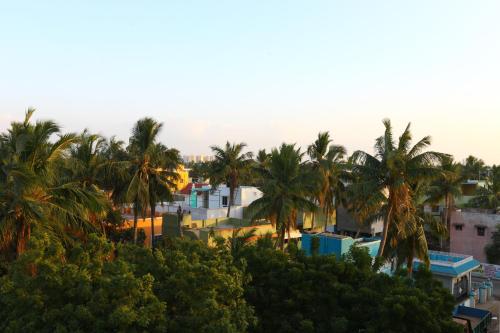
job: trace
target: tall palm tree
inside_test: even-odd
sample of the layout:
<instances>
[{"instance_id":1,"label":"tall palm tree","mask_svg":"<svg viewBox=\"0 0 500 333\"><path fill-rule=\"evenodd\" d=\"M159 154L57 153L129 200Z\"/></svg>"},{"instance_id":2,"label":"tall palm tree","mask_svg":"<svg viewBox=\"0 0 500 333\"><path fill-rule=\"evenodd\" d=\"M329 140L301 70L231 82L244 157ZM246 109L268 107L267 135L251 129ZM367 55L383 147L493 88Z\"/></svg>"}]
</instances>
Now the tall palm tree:
<instances>
[{"instance_id":1,"label":"tall palm tree","mask_svg":"<svg viewBox=\"0 0 500 333\"><path fill-rule=\"evenodd\" d=\"M476 196L467 204L473 207L488 209L500 209L500 166L495 166L495 165L491 167L490 173L487 179L484 187L480 187L477 191Z\"/></svg>"},{"instance_id":2,"label":"tall palm tree","mask_svg":"<svg viewBox=\"0 0 500 333\"><path fill-rule=\"evenodd\" d=\"M441 173L430 185L427 195L427 202L438 204L442 201L444 201L444 210L442 214L442 221L448 231L451 229L451 211L454 207L455 199L461 196L461 185L464 179L461 172L461 165L454 162L452 156L446 156L440 161L439 168Z\"/></svg>"},{"instance_id":3,"label":"tall palm tree","mask_svg":"<svg viewBox=\"0 0 500 333\"><path fill-rule=\"evenodd\" d=\"M423 205L419 203L420 198L428 191L426 182L422 182L413 186L413 199L414 205L412 215L407 216L408 220L400 220L396 218L395 223L392 224L389 233L389 244L391 254L385 256L395 255L399 267L405 262L409 276L411 276L413 271L413 263L415 258L419 259L429 268L430 262L428 252L428 245L426 237L426 230L440 238L446 237L448 232L444 224L430 214L424 212Z\"/></svg>"},{"instance_id":4,"label":"tall palm tree","mask_svg":"<svg viewBox=\"0 0 500 333\"><path fill-rule=\"evenodd\" d=\"M309 146L307 151L311 160L312 168L313 172L317 174L318 178L318 187L314 197L320 208L327 218L325 225L325 231L331 216L343 199L345 195L345 185L348 176L346 170L347 165L343 158L346 154L346 150L343 146L337 145L331 145L332 141L328 132L318 133L318 137L314 143ZM313 217L313 227L314 225L314 215Z\"/></svg>"},{"instance_id":5,"label":"tall palm tree","mask_svg":"<svg viewBox=\"0 0 500 333\"><path fill-rule=\"evenodd\" d=\"M35 110L30 108L26 113L24 122L13 122L7 132L0 135L0 247L5 252L13 251L17 255L24 253L32 232L35 228L67 240L68 230L95 230L89 218L90 214L95 214L102 210L105 199L102 193L94 192L82 187L76 182L65 182L59 173L59 167L63 164L62 159L72 144L78 140L74 135L62 135L59 126L51 121L39 121L33 124L31 118ZM54 141L52 140L54 136L59 137Z\"/></svg>"},{"instance_id":6,"label":"tall palm tree","mask_svg":"<svg viewBox=\"0 0 500 333\"><path fill-rule=\"evenodd\" d=\"M382 239L378 254L383 256L389 229L396 219L403 221L409 220L414 212L414 207L412 195L412 186L421 181L434 179L440 172L434 164L444 156L440 153L424 150L430 146L431 140L427 135L415 144L411 146L412 136L409 124L396 143L393 137L393 132L390 120L387 119L383 121L385 129L384 135L376 139L375 149L376 154L372 155L362 151L356 151L353 155L353 172L359 176L360 182L359 186L362 186L365 193L385 193L386 206Z\"/></svg>"},{"instance_id":7,"label":"tall palm tree","mask_svg":"<svg viewBox=\"0 0 500 333\"><path fill-rule=\"evenodd\" d=\"M285 232L290 236L290 231L296 228L297 213L302 211L307 212L314 212L316 206L310 199L313 194L314 188L310 181L310 174L302 161L303 155L299 148L295 148L295 144L282 144L280 148L272 150L267 168L260 168L259 170L264 180L260 189L264 195L250 204L249 209L253 216L251 220L260 220L264 219L270 221L273 226L275 226L278 233L278 239L277 244L280 249L284 250L284 244Z\"/></svg>"},{"instance_id":8,"label":"tall palm tree","mask_svg":"<svg viewBox=\"0 0 500 333\"><path fill-rule=\"evenodd\" d=\"M127 191L127 197L129 201L133 203L134 215L134 243L137 243L137 222L139 211L144 218L148 207L150 208L151 230L151 248L154 248L154 228L155 210L157 202L163 199L169 199L173 188L173 182L178 176L176 172L177 167L180 161L179 152L174 149L168 149L157 141L162 125L151 118L146 118L138 120L133 129L128 149L132 159L131 163L132 167L132 176Z\"/></svg>"},{"instance_id":9,"label":"tall palm tree","mask_svg":"<svg viewBox=\"0 0 500 333\"><path fill-rule=\"evenodd\" d=\"M230 217L230 211L231 207L234 203L235 190L237 189L241 178L249 172L252 164L252 153L250 152L242 153L246 146L246 143L231 144L228 141L224 147L212 146L211 148L215 156L214 160L211 165L210 176L210 183L214 189L220 184L225 183L229 188L229 196L227 213L227 217Z\"/></svg>"}]
</instances>

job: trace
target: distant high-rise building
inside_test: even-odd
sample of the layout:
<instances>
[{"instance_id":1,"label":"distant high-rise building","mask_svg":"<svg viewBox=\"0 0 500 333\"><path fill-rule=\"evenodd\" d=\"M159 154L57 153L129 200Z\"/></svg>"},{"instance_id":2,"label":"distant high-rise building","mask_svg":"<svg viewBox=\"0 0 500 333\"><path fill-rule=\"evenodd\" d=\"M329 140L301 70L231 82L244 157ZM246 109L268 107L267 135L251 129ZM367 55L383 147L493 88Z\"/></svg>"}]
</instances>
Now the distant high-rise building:
<instances>
[{"instance_id":1,"label":"distant high-rise building","mask_svg":"<svg viewBox=\"0 0 500 333\"><path fill-rule=\"evenodd\" d=\"M195 163L201 162L205 162L212 161L214 158L214 156L208 155L184 155L183 157L183 161L186 163L196 162Z\"/></svg>"}]
</instances>

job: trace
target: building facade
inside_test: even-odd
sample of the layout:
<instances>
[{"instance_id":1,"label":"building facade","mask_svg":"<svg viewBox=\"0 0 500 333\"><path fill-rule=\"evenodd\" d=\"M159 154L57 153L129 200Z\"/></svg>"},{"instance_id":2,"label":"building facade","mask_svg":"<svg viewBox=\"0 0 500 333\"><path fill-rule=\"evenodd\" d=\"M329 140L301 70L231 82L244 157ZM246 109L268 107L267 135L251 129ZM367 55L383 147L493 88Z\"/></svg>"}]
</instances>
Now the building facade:
<instances>
[{"instance_id":1,"label":"building facade","mask_svg":"<svg viewBox=\"0 0 500 333\"><path fill-rule=\"evenodd\" d=\"M494 214L479 210L467 209L469 210L458 210L451 212L450 248L451 252L464 253L472 256L481 262L487 262L486 256L484 250L487 245L491 243L492 234L500 223L500 214Z\"/></svg>"}]
</instances>

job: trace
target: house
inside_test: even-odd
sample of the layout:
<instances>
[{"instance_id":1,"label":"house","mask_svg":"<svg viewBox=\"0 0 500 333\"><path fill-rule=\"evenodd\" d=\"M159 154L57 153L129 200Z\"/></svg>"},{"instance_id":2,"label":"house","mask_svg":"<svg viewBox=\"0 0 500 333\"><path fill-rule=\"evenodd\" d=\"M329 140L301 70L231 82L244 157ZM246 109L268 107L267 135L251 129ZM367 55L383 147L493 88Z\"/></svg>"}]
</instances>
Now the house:
<instances>
[{"instance_id":1,"label":"house","mask_svg":"<svg viewBox=\"0 0 500 333\"><path fill-rule=\"evenodd\" d=\"M430 266L430 270L434 277L442 283L445 288L449 290L454 297L458 304L470 306L470 302L469 297L472 290L472 271L480 267L480 262L470 255L459 254L446 252L433 251L429 251ZM414 269L418 269L423 264L421 260L415 258L414 263Z\"/></svg>"},{"instance_id":2,"label":"house","mask_svg":"<svg viewBox=\"0 0 500 333\"><path fill-rule=\"evenodd\" d=\"M336 232L341 234L353 236L372 237L381 236L383 229L383 220L379 219L369 224L360 226L358 222L357 223L352 214L343 206L338 206L336 214Z\"/></svg>"},{"instance_id":3,"label":"house","mask_svg":"<svg viewBox=\"0 0 500 333\"><path fill-rule=\"evenodd\" d=\"M500 223L500 215L492 211L477 209L462 209L451 212L450 249L452 252L465 253L470 255L482 262L487 262L486 256L484 250L487 245L491 243L492 234Z\"/></svg>"},{"instance_id":4,"label":"house","mask_svg":"<svg viewBox=\"0 0 500 333\"><path fill-rule=\"evenodd\" d=\"M221 185L214 189L208 184L204 183L189 183L181 190L176 195L176 200L162 207L158 207L157 211L164 213L175 213L179 206L186 214L190 214L193 220L205 220L221 218L227 216L229 201L229 195L230 189L225 185ZM251 186L240 186L235 189L234 198L234 203L231 207L230 212L230 217L241 219L243 215L244 208L248 207L251 203L261 197L262 193L258 188Z\"/></svg>"}]
</instances>

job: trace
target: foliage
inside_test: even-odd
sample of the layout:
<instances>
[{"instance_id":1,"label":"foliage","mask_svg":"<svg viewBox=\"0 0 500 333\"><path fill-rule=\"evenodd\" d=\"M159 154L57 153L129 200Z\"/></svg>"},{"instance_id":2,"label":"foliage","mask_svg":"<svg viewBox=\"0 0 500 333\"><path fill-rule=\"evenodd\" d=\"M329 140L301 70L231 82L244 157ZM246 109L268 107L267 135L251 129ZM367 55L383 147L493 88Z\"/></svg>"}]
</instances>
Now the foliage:
<instances>
[{"instance_id":1,"label":"foliage","mask_svg":"<svg viewBox=\"0 0 500 333\"><path fill-rule=\"evenodd\" d=\"M263 179L263 185L259 188L263 193L262 197L252 202L248 209L253 215L252 220L260 220L264 219L270 221L276 228L278 232L278 245L282 250L284 246L285 233L290 234L291 229L296 229L297 214L300 212L315 211L315 204L309 199L314 192L315 188L314 183L311 182L313 175L307 171L302 161L303 153L293 145L284 144L278 149L272 149L268 167L259 169Z\"/></svg>"},{"instance_id":2,"label":"foliage","mask_svg":"<svg viewBox=\"0 0 500 333\"><path fill-rule=\"evenodd\" d=\"M229 187L229 199L227 213L227 217L230 217L230 208L234 205L235 191L240 184L241 179L251 172L252 159L252 153L250 152L242 153L246 146L246 143L232 143L226 142L225 147L213 146L211 148L214 154L214 160L212 161L209 174L210 178L210 183L213 189L217 188L218 185L225 184Z\"/></svg>"},{"instance_id":3,"label":"foliage","mask_svg":"<svg viewBox=\"0 0 500 333\"><path fill-rule=\"evenodd\" d=\"M343 146L330 144L332 141L328 132L318 134L317 140L309 146L307 151L311 160L311 168L313 173L318 174L317 187L314 193L315 201L326 216L328 222L335 209L339 206L341 202L345 204L346 190L345 185L349 177L347 171L347 164L343 158L346 154L346 150ZM325 223L325 231L327 224L329 223Z\"/></svg>"},{"instance_id":4,"label":"foliage","mask_svg":"<svg viewBox=\"0 0 500 333\"><path fill-rule=\"evenodd\" d=\"M483 160L471 155L466 158L462 167L462 176L466 179L475 180L479 180L485 177L487 172L487 168Z\"/></svg>"},{"instance_id":5,"label":"foliage","mask_svg":"<svg viewBox=\"0 0 500 333\"><path fill-rule=\"evenodd\" d=\"M160 301L153 293L153 277L148 274L138 277L134 276L131 265L120 258L113 258L114 247L102 239L92 235L86 245L78 245L66 253L59 242L51 242L47 234L31 240L30 249L12 264L7 275L1 278L0 291L0 332L99 332L121 331L130 332L164 332L166 327L165 303Z\"/></svg>"},{"instance_id":6,"label":"foliage","mask_svg":"<svg viewBox=\"0 0 500 333\"><path fill-rule=\"evenodd\" d=\"M246 247L241 255L248 263L247 270L253 277L246 289L246 299L255 308L255 312L259 319L257 326L251 328L250 332L395 332L461 332L451 319L454 302L449 292L445 289L426 272L417 272L415 280L399 276L391 277L387 275L373 272L369 255L361 249L354 248L344 261L337 261L334 256L298 256L294 259L285 254L266 247Z\"/></svg>"},{"instance_id":7,"label":"foliage","mask_svg":"<svg viewBox=\"0 0 500 333\"><path fill-rule=\"evenodd\" d=\"M491 169L489 175L486 180L485 186L478 188L476 195L468 204L469 206L477 208L490 209L496 210L500 208L500 166L493 165Z\"/></svg>"},{"instance_id":8,"label":"foliage","mask_svg":"<svg viewBox=\"0 0 500 333\"><path fill-rule=\"evenodd\" d=\"M419 183L432 180L440 174L435 164L443 158L443 154L431 151L425 151L431 143L430 137L426 136L413 145L410 123L396 142L394 139L391 121L387 119L383 122L385 129L384 135L378 138L375 145L376 154L372 155L362 151L357 151L352 155L353 171L359 182L354 185L360 187L363 193L372 193L378 200L381 192L384 198L382 202L385 204L384 213L385 213L382 240L378 255L383 255L391 226L395 223L413 223L415 215L414 195L411 189ZM406 231L407 227L400 227L396 229L401 232ZM404 238L399 232L392 235Z\"/></svg>"},{"instance_id":9,"label":"foliage","mask_svg":"<svg viewBox=\"0 0 500 333\"><path fill-rule=\"evenodd\" d=\"M78 139L72 134L61 135L59 126L51 121L38 121L34 124L31 119L35 109L29 109L23 122L13 122L7 132L0 135L0 249L5 255L13 254L18 255L25 251L32 232L37 228L68 241L81 232L96 230L93 217L106 213L106 199L102 192L89 187L82 187L80 183L60 177L60 166L63 162L63 157Z\"/></svg>"},{"instance_id":10,"label":"foliage","mask_svg":"<svg viewBox=\"0 0 500 333\"><path fill-rule=\"evenodd\" d=\"M155 279L154 290L159 299L167 303L166 315L168 319L167 331L176 332L204 332L208 333L227 332L244 332L255 320L252 309L248 306L243 298L243 284L247 279L241 270L232 264L232 257L226 249L210 248L198 241L179 240L170 242L167 246L156 250L154 254L148 249L131 246L126 246L118 253L134 266L136 275L141 276L151 274Z\"/></svg>"},{"instance_id":11,"label":"foliage","mask_svg":"<svg viewBox=\"0 0 500 333\"><path fill-rule=\"evenodd\" d=\"M148 208L150 209L151 227L151 235L154 236L154 223L156 203L172 199L172 191L175 187L174 182L178 178L177 169L180 162L179 152L175 149L169 149L162 144L157 142L159 134L162 128L162 124L157 122L153 119L147 117L137 121L133 129L129 144L128 150L132 159L131 161L132 175L127 191L127 201L133 203L134 211L134 242L137 243L137 218L140 211L144 217ZM154 237L151 237L151 247L155 247L153 241Z\"/></svg>"}]
</instances>

